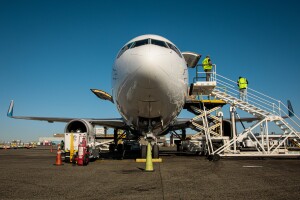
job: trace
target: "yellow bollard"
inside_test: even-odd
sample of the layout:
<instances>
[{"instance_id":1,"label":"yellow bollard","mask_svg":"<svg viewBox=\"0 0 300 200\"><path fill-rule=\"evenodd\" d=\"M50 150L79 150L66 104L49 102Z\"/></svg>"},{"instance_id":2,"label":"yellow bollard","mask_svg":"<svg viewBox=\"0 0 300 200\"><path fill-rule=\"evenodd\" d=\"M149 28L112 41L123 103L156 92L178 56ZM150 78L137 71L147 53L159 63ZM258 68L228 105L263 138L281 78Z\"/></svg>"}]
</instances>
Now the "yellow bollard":
<instances>
[{"instance_id":1,"label":"yellow bollard","mask_svg":"<svg viewBox=\"0 0 300 200\"><path fill-rule=\"evenodd\" d=\"M152 151L151 145L152 144L148 143L147 150L146 162L146 166L145 171L148 172L152 172L154 171L153 166L152 158L152 154L151 150Z\"/></svg>"},{"instance_id":2,"label":"yellow bollard","mask_svg":"<svg viewBox=\"0 0 300 200\"><path fill-rule=\"evenodd\" d=\"M74 154L74 136L72 132L70 136L71 137L70 140L70 162L72 162Z\"/></svg>"}]
</instances>

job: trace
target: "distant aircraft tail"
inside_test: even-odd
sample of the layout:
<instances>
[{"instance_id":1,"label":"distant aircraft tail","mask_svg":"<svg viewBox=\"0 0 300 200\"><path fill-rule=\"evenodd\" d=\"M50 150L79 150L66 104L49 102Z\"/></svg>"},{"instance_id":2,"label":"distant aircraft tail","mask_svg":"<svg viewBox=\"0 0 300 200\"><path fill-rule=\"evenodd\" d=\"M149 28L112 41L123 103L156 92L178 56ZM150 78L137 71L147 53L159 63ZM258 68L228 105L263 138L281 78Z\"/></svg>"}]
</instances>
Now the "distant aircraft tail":
<instances>
[{"instance_id":1,"label":"distant aircraft tail","mask_svg":"<svg viewBox=\"0 0 300 200\"><path fill-rule=\"evenodd\" d=\"M293 117L294 115L294 113L292 105L290 100L287 100L288 111L288 115L289 117Z\"/></svg>"},{"instance_id":2,"label":"distant aircraft tail","mask_svg":"<svg viewBox=\"0 0 300 200\"><path fill-rule=\"evenodd\" d=\"M7 113L7 115L8 117L13 118L13 112L14 102L12 99Z\"/></svg>"}]
</instances>

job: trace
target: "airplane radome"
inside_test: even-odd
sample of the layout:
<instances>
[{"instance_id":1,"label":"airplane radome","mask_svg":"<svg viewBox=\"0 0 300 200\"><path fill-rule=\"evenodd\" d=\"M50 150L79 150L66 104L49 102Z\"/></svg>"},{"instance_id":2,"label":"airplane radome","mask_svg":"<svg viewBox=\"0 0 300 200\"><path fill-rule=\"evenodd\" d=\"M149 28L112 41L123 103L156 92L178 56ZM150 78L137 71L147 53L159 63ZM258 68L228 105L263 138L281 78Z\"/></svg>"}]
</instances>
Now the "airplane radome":
<instances>
[{"instance_id":1,"label":"airplane radome","mask_svg":"<svg viewBox=\"0 0 300 200\"><path fill-rule=\"evenodd\" d=\"M142 35L131 40L124 45L118 54L113 67L112 78L113 98L118 109L125 121L127 125L143 133L151 132L155 134L163 133L168 127L178 115L182 109L187 95L188 87L188 76L187 65L184 58L176 46L170 41L160 36L154 35Z\"/></svg>"}]
</instances>

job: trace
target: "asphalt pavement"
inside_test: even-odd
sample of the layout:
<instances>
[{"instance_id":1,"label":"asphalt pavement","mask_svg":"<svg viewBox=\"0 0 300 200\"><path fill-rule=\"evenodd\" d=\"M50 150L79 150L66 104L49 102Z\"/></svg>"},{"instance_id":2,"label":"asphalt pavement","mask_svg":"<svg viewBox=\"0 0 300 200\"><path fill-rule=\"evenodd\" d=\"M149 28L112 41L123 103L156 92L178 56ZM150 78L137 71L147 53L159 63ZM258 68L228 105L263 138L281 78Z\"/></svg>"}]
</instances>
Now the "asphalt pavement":
<instances>
[{"instance_id":1,"label":"asphalt pavement","mask_svg":"<svg viewBox=\"0 0 300 200\"><path fill-rule=\"evenodd\" d=\"M106 158L94 161L87 166L76 166L66 163L62 166L54 166L56 153L47 148L38 148L34 149L20 149L0 150L0 199L140 199L153 199L157 200L164 199L299 199L300 189L300 159L222 159L216 162L209 161L204 157L169 154L165 153L162 157L163 163L154 163L155 172L144 172L145 163L137 163L131 158L120 160L113 158Z\"/></svg>"}]
</instances>

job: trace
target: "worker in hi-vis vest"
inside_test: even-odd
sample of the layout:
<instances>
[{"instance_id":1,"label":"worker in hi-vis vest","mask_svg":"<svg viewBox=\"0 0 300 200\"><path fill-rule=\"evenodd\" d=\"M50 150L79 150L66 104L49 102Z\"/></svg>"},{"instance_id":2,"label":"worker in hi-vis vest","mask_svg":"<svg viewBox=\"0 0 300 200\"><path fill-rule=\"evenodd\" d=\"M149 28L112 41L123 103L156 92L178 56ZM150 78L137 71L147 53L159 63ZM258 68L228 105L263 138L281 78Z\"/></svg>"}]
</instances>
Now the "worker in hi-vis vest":
<instances>
[{"instance_id":1,"label":"worker in hi-vis vest","mask_svg":"<svg viewBox=\"0 0 300 200\"><path fill-rule=\"evenodd\" d=\"M212 63L211 62L210 57L208 54L206 57L202 62L203 69L206 73L206 81L209 81L210 79L212 67Z\"/></svg>"},{"instance_id":2,"label":"worker in hi-vis vest","mask_svg":"<svg viewBox=\"0 0 300 200\"><path fill-rule=\"evenodd\" d=\"M238 82L237 80L237 84L239 88L239 98L244 101L246 101L247 89L248 84L248 80L247 79L243 77L239 77Z\"/></svg>"}]
</instances>

